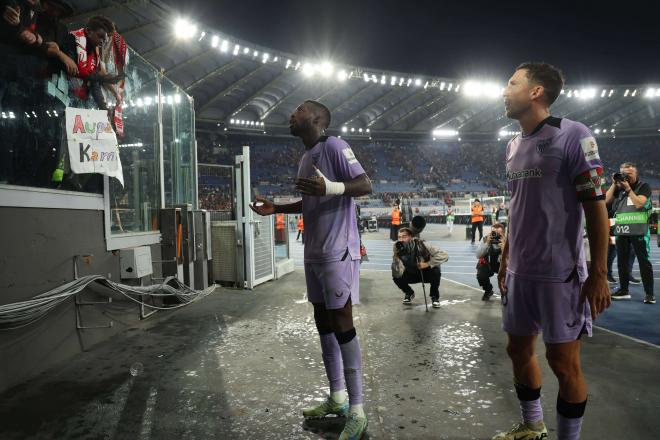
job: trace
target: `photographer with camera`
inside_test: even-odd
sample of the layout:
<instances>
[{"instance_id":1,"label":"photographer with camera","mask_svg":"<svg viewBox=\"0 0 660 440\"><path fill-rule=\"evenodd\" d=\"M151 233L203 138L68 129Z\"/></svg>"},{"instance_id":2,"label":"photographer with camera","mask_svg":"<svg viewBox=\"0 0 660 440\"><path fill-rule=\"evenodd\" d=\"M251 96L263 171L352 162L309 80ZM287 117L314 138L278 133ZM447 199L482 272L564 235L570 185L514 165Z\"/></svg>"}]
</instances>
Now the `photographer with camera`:
<instances>
[{"instance_id":1,"label":"photographer with camera","mask_svg":"<svg viewBox=\"0 0 660 440\"><path fill-rule=\"evenodd\" d=\"M493 224L493 226L490 234L482 239L476 251L476 255L479 260L476 267L477 271L477 279L480 286L484 289L484 293L482 297L482 301L488 301L493 294L493 287L490 281L491 277L499 272L505 238L505 227L500 223Z\"/></svg>"},{"instance_id":2,"label":"photographer with camera","mask_svg":"<svg viewBox=\"0 0 660 440\"><path fill-rule=\"evenodd\" d=\"M630 280L629 260L631 247L633 248L638 260L645 293L644 304L655 304L653 270L649 259L650 249L650 238L649 217L651 209L651 189L649 185L639 180L637 168L634 163L626 162L620 165L620 171L612 176L613 182L606 194L606 203L612 203L615 221L614 230L616 237L617 263L619 274L620 288L612 294L612 299L627 299L631 297L628 289Z\"/></svg>"},{"instance_id":3,"label":"photographer with camera","mask_svg":"<svg viewBox=\"0 0 660 440\"><path fill-rule=\"evenodd\" d=\"M398 241L394 243L393 252L392 273L394 282L405 294L403 304L410 304L415 295L409 284L421 283L430 283L430 292L433 308L439 308L439 288L441 276L440 265L448 260L448 253L438 249L415 236L412 229L404 227L398 230Z\"/></svg>"}]
</instances>

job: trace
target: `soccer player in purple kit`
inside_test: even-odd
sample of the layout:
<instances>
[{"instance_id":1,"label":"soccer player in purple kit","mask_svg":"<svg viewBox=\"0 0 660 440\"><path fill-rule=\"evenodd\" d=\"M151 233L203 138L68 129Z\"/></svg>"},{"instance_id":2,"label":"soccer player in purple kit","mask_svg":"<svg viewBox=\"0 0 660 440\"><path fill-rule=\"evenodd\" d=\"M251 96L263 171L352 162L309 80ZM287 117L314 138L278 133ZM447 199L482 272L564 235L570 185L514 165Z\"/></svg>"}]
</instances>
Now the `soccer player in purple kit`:
<instances>
[{"instance_id":1,"label":"soccer player in purple kit","mask_svg":"<svg viewBox=\"0 0 660 440\"><path fill-rule=\"evenodd\" d=\"M557 440L579 440L583 416L587 401L587 388L580 365L581 335L591 335L593 319L610 305L610 294L606 275L609 226L605 204L601 162L596 141L586 126L578 122L550 116L549 108L559 95L563 86L563 75L553 66L543 63L524 63L517 68L503 93L507 118L518 120L522 134L511 139L506 150L506 174L511 197L509 213L509 230L498 278L502 299L503 328L508 334L507 352L513 363L514 383L524 420L508 432L496 435L492 440L527 440L548 438L540 400L541 372L535 353L537 334L543 333L547 360L559 383L559 393L557 397ZM583 243L583 219L585 219L591 254L591 266L586 266Z\"/></svg>"},{"instance_id":2,"label":"soccer player in purple kit","mask_svg":"<svg viewBox=\"0 0 660 440\"><path fill-rule=\"evenodd\" d=\"M367 429L368 422L363 407L361 354L352 314L352 305L359 303L360 240L358 233L354 197L372 193L371 182L347 143L341 139L323 134L330 123L331 117L329 110L319 102L308 100L299 106L290 117L290 130L293 135L301 138L305 147L305 152L300 160L296 187L302 194L302 201L279 206L259 196L251 208L260 215L270 215L276 213L302 213L305 220L305 239L304 258L308 300L313 304L315 323L320 336L322 355L331 392L326 401L315 407L302 410L306 418L318 418L333 414L348 417L339 440L356 440L362 438Z\"/></svg>"}]
</instances>

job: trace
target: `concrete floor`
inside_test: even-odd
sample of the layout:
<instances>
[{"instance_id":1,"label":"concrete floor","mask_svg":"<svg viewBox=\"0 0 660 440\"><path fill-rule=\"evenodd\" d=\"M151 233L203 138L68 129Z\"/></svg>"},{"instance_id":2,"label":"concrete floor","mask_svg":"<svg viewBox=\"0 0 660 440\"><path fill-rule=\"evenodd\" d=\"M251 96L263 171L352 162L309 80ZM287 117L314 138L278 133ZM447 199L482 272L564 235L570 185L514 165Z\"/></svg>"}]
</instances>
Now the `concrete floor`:
<instances>
[{"instance_id":1,"label":"concrete floor","mask_svg":"<svg viewBox=\"0 0 660 440\"><path fill-rule=\"evenodd\" d=\"M327 388L311 307L305 299L304 273L299 268L292 274L248 292L219 288L215 294L182 310L157 314L143 327L121 334L39 377L0 395L0 440L57 439L307 439L336 438L344 425L341 418L306 423L300 415L301 408L324 398ZM512 375L505 351L505 336L501 330L499 301L481 302L480 293L469 287L444 279L441 286L442 308L425 311L420 287L414 306L402 306L401 296L387 273L365 270L361 276L362 304L356 308L356 325L363 352L366 410L370 419L369 439L486 439L518 420L518 403L512 387ZM660 381L660 348L596 329L594 337L584 341L583 362L590 389L582 439L660 438ZM554 439L556 384L549 369L544 365L544 406L546 419ZM543 346L539 344L539 356L543 362Z\"/></svg>"}]
</instances>

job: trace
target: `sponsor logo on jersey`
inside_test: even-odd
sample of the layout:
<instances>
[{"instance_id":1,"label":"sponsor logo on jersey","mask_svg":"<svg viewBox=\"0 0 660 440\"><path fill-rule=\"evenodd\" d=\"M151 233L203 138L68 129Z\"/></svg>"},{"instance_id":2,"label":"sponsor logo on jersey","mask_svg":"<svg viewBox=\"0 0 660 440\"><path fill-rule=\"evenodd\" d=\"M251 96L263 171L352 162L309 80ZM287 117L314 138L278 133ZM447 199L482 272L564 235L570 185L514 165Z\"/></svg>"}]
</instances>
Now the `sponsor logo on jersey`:
<instances>
[{"instance_id":1,"label":"sponsor logo on jersey","mask_svg":"<svg viewBox=\"0 0 660 440\"><path fill-rule=\"evenodd\" d=\"M511 171L507 171L506 176L508 181L523 179L530 178L541 178L543 175L541 168L533 168L535 169L530 169Z\"/></svg>"}]
</instances>

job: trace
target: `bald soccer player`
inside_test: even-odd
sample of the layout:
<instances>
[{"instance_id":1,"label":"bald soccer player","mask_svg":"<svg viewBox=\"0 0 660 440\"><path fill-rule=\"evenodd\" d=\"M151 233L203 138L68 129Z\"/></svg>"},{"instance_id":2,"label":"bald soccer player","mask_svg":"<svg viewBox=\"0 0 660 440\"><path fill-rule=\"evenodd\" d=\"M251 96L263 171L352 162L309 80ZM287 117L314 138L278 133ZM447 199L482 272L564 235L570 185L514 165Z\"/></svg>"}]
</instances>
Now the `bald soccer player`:
<instances>
[{"instance_id":1,"label":"bald soccer player","mask_svg":"<svg viewBox=\"0 0 660 440\"><path fill-rule=\"evenodd\" d=\"M549 108L558 97L563 86L563 75L553 66L543 63L526 63L519 66L509 81L503 95L507 117L518 121L522 132L508 143L506 151L506 174L511 197L509 211L509 229L498 278L502 297L503 328L508 334L508 353L512 361L515 385L523 420L509 431L495 436L494 440L537 440L548 438L540 400L541 372L535 353L535 343L539 333L543 334L548 362L559 383L559 393L557 397L557 440L579 440L587 398L587 386L580 366L581 335L591 336L593 319L611 304L607 278L607 252L609 229L602 176L603 171L596 141L587 127L581 123L551 116ZM585 218L591 253L591 265L587 270L583 242L583 222Z\"/></svg>"},{"instance_id":2,"label":"bald soccer player","mask_svg":"<svg viewBox=\"0 0 660 440\"><path fill-rule=\"evenodd\" d=\"M334 414L348 417L339 440L354 440L362 438L367 429L368 422L363 407L361 360L360 348L353 322L352 305L359 303L360 241L357 226L354 197L372 193L371 182L345 140L325 135L325 129L329 126L331 118L329 110L321 103L308 100L299 106L290 117L290 132L303 140L305 151L300 161L296 189L302 193L302 201L279 206L259 196L251 208L260 215L279 213L302 213L305 221L305 239L304 258L308 300L313 304L315 322L320 336L322 355L331 391L326 401L316 407L304 409L302 414L308 418L319 418Z\"/></svg>"}]
</instances>

